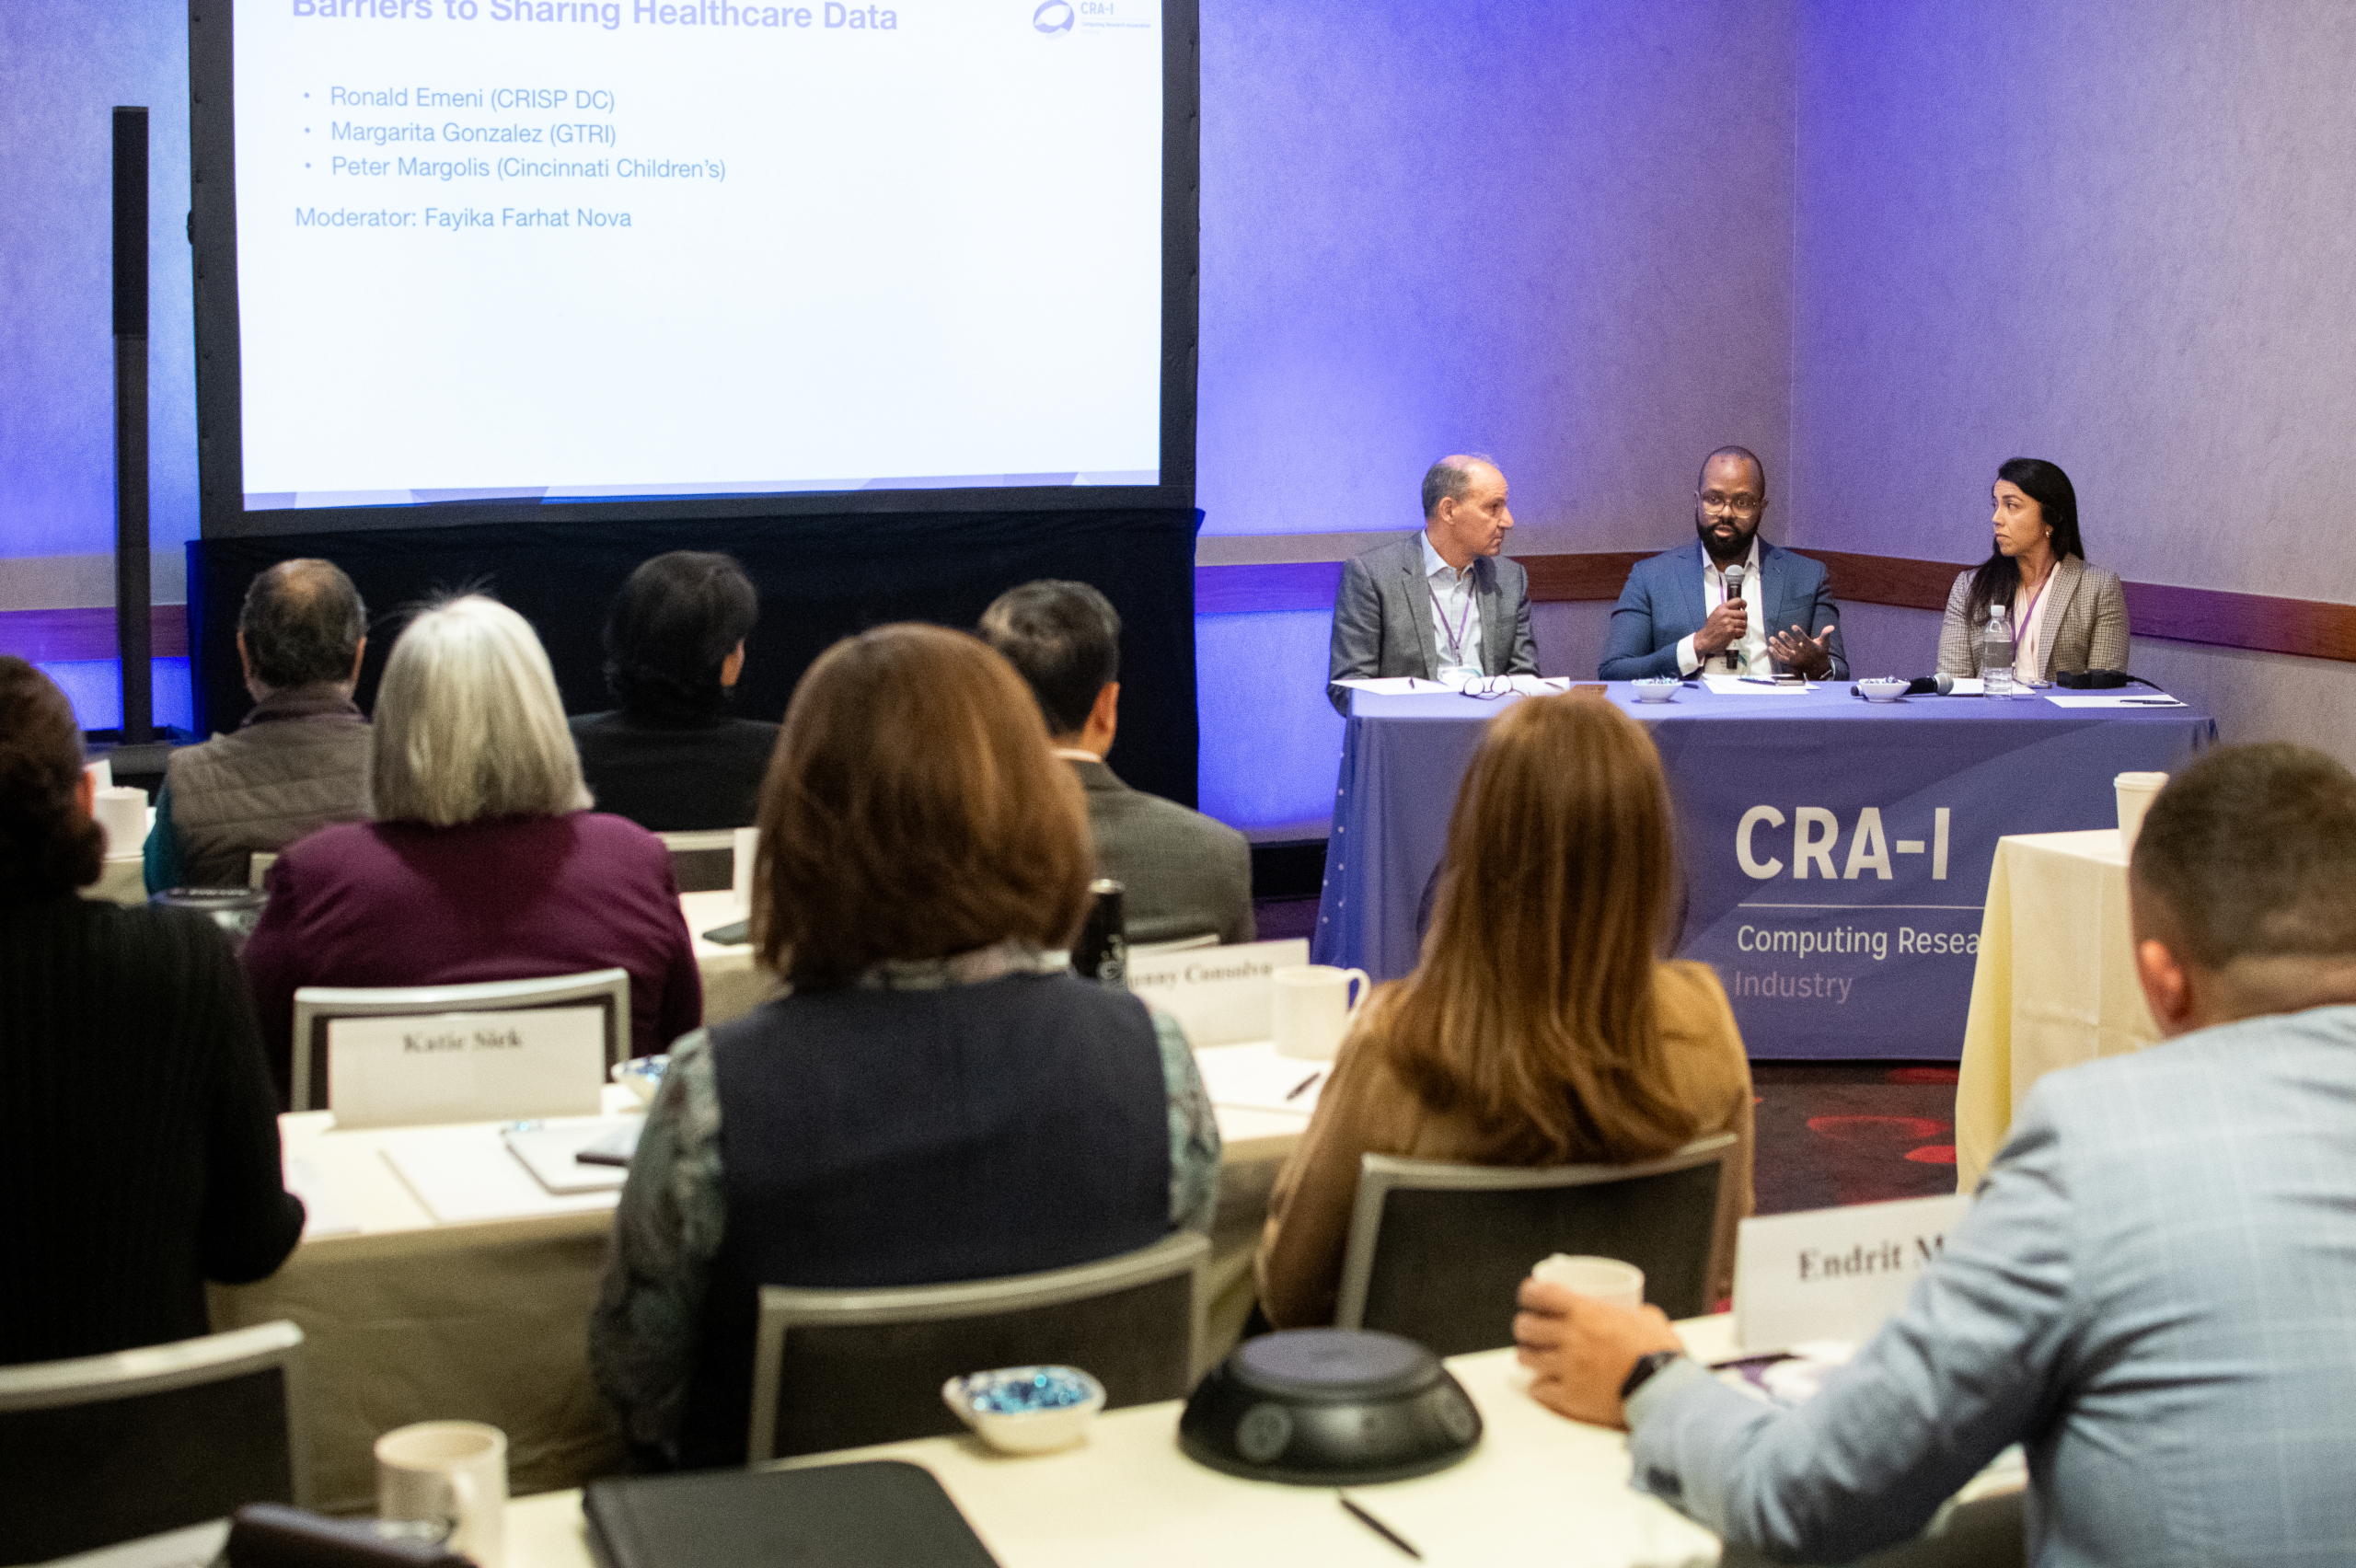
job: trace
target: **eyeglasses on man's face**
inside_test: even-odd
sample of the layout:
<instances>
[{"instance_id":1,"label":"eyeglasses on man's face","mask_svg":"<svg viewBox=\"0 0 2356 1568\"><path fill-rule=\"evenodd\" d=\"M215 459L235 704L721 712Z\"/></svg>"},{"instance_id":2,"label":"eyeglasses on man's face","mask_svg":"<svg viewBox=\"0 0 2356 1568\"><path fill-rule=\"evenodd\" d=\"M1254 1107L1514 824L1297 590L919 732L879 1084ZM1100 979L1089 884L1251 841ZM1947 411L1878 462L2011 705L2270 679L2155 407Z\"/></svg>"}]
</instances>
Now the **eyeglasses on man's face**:
<instances>
[{"instance_id":1,"label":"eyeglasses on man's face","mask_svg":"<svg viewBox=\"0 0 2356 1568\"><path fill-rule=\"evenodd\" d=\"M1743 491L1731 494L1713 490L1700 492L1699 501L1703 512L1725 513L1738 515L1751 515L1761 511L1763 502L1760 497Z\"/></svg>"}]
</instances>

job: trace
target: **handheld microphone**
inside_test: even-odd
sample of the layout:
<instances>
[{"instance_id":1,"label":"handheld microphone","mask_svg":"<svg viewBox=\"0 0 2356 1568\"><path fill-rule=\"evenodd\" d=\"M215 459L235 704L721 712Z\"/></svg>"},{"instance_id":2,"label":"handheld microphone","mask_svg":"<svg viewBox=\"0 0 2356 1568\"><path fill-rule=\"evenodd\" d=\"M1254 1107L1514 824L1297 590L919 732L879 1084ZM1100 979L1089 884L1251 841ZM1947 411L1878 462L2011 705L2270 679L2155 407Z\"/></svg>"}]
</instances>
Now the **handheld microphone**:
<instances>
[{"instance_id":1,"label":"handheld microphone","mask_svg":"<svg viewBox=\"0 0 2356 1568\"><path fill-rule=\"evenodd\" d=\"M1955 677L1947 673L1942 672L1934 675L1913 677L1908 681L1904 696L1931 695L1952 695ZM1852 695L1863 695L1858 686L1852 684Z\"/></svg>"},{"instance_id":2,"label":"handheld microphone","mask_svg":"<svg viewBox=\"0 0 2356 1568\"><path fill-rule=\"evenodd\" d=\"M1740 598L1746 572L1742 565L1738 564L1726 569L1724 574L1724 601L1733 601ZM1738 644L1730 644L1725 653L1727 666L1730 671L1741 668Z\"/></svg>"}]
</instances>

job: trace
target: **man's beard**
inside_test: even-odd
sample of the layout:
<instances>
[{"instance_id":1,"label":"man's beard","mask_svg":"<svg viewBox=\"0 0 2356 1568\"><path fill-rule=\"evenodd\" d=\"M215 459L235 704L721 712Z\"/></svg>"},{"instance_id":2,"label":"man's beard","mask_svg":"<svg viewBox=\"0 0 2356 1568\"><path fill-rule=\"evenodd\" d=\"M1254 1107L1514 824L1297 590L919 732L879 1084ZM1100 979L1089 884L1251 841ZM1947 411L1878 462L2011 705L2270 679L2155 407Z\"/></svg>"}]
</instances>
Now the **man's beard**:
<instances>
[{"instance_id":1,"label":"man's beard","mask_svg":"<svg viewBox=\"0 0 2356 1568\"><path fill-rule=\"evenodd\" d=\"M1697 518L1697 530L1706 551L1714 562L1721 566L1744 559L1749 554L1756 530L1756 524L1746 531L1739 524L1726 525L1734 530L1734 538L1722 548L1713 531L1718 525L1705 518Z\"/></svg>"}]
</instances>

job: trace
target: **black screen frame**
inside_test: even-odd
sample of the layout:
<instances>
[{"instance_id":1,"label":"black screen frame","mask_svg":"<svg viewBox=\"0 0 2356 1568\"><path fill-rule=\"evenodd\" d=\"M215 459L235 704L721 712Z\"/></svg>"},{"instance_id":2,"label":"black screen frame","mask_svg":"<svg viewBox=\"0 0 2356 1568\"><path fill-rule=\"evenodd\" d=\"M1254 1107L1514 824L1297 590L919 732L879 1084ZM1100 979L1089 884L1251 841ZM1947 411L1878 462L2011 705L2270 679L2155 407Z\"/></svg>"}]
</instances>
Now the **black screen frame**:
<instances>
[{"instance_id":1,"label":"black screen frame","mask_svg":"<svg viewBox=\"0 0 2356 1568\"><path fill-rule=\"evenodd\" d=\"M1163 0L1163 81L1162 264L1160 484L791 491L639 499L475 500L387 505L247 511L242 473L242 413L236 195L233 6L230 0L191 0L189 10L191 204L187 225L193 262L201 533L206 539L493 524L745 519L906 513L1048 512L1195 507L1199 329L1199 171L1200 63L1198 0Z\"/></svg>"}]
</instances>

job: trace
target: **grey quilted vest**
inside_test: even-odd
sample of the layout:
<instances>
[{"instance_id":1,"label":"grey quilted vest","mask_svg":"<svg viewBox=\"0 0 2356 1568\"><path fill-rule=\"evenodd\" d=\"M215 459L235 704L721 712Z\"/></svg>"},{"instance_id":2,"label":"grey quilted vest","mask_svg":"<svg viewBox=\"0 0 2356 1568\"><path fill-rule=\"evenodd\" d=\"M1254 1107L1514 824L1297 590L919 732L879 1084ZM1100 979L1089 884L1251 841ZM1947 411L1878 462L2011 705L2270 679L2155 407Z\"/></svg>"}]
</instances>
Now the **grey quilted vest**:
<instances>
[{"instance_id":1,"label":"grey quilted vest","mask_svg":"<svg viewBox=\"0 0 2356 1568\"><path fill-rule=\"evenodd\" d=\"M332 686L311 686L273 693L235 732L171 754L167 769L183 882L193 886L244 886L248 857L255 851L273 852L325 824L367 818L371 728L359 710Z\"/></svg>"}]
</instances>

